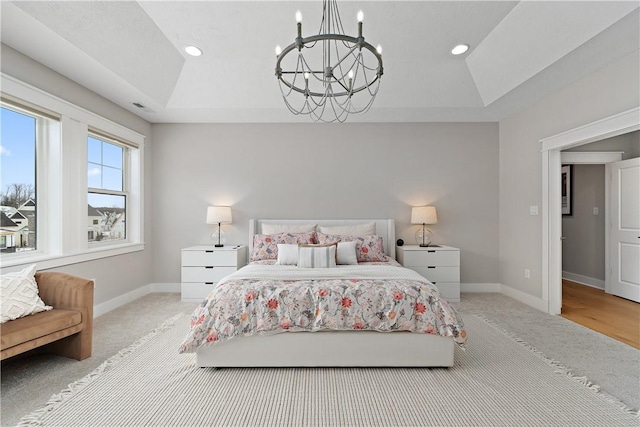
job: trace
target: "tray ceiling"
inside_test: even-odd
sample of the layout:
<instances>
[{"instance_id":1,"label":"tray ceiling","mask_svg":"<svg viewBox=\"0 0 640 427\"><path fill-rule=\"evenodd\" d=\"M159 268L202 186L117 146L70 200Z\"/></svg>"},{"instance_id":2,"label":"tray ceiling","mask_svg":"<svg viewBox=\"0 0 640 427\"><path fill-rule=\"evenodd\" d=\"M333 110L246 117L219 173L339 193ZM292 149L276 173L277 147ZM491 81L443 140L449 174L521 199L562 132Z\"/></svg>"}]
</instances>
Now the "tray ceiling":
<instances>
[{"instance_id":1,"label":"tray ceiling","mask_svg":"<svg viewBox=\"0 0 640 427\"><path fill-rule=\"evenodd\" d=\"M322 5L320 0L294 1L36 1L2 2L2 42L151 122L309 122L309 118L292 116L283 103L274 73L274 46L290 44L295 36L295 10L303 11L303 35L311 35L319 29ZM350 115L350 122L496 121L639 49L640 39L638 1L578 1L556 2L530 1L338 1L346 32L356 33L356 11L365 10L364 34L368 42L382 45L385 71L377 100L367 115ZM459 42L471 45L468 53L453 57L449 50ZM183 52L186 45L197 45L205 54L194 58ZM134 101L147 107L142 110L133 105Z\"/></svg>"}]
</instances>

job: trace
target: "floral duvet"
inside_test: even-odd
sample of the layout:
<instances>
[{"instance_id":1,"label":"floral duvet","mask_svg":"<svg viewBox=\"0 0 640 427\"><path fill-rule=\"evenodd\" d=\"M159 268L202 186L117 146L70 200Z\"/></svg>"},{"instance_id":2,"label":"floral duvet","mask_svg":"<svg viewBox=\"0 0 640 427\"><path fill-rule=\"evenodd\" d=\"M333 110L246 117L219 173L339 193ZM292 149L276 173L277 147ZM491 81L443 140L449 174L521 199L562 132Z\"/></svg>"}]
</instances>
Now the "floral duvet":
<instances>
[{"instance_id":1,"label":"floral duvet","mask_svg":"<svg viewBox=\"0 0 640 427\"><path fill-rule=\"evenodd\" d=\"M211 345L236 337L287 332L333 330L343 331L370 330L383 332L406 331L439 335L451 338L462 347L466 339L463 322L454 309L439 293L438 289L417 273L393 263L362 263L357 265L341 266L325 269L308 269L292 266L251 264L222 279L210 294L192 314L190 331L179 348L180 353L195 352L200 346Z\"/></svg>"}]
</instances>

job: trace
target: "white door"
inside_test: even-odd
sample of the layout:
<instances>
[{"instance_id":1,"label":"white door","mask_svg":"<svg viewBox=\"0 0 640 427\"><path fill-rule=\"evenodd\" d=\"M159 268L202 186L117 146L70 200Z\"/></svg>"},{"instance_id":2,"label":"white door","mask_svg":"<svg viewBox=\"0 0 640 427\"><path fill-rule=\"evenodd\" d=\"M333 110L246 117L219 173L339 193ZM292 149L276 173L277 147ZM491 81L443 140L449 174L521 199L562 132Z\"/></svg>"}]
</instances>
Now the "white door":
<instances>
[{"instance_id":1,"label":"white door","mask_svg":"<svg viewBox=\"0 0 640 427\"><path fill-rule=\"evenodd\" d=\"M610 235L610 258L611 272L610 279L607 283L607 292L633 301L640 302L640 158L634 158L611 164L611 188L610 209L612 225Z\"/></svg>"}]
</instances>

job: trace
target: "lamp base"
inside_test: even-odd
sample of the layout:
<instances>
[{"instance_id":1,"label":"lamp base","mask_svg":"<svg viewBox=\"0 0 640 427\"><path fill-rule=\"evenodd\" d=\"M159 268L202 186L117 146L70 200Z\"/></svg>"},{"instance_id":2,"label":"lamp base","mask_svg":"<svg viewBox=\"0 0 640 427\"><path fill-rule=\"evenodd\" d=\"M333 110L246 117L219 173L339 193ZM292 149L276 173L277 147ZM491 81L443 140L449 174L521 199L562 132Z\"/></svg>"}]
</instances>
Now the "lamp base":
<instances>
[{"instance_id":1,"label":"lamp base","mask_svg":"<svg viewBox=\"0 0 640 427\"><path fill-rule=\"evenodd\" d=\"M425 227L424 230L421 228L419 228L415 235L416 239L416 244L417 242L420 247L427 247L432 245L432 235L431 230Z\"/></svg>"},{"instance_id":2,"label":"lamp base","mask_svg":"<svg viewBox=\"0 0 640 427\"><path fill-rule=\"evenodd\" d=\"M224 244L215 244L214 247L224 247Z\"/></svg>"}]
</instances>

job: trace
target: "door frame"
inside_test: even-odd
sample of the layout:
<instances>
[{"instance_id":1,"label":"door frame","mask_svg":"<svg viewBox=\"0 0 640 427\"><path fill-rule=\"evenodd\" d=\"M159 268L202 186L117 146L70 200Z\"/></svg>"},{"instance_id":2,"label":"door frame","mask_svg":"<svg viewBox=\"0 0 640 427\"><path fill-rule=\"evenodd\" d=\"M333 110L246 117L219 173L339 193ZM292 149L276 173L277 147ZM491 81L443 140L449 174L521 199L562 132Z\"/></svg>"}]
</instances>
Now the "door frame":
<instances>
[{"instance_id":1,"label":"door frame","mask_svg":"<svg viewBox=\"0 0 640 427\"><path fill-rule=\"evenodd\" d=\"M640 129L640 106L632 109L540 140L542 159L542 299L548 302L547 311L551 314L560 314L562 301L562 264L561 237L561 151L570 148L635 131Z\"/></svg>"}]
</instances>

